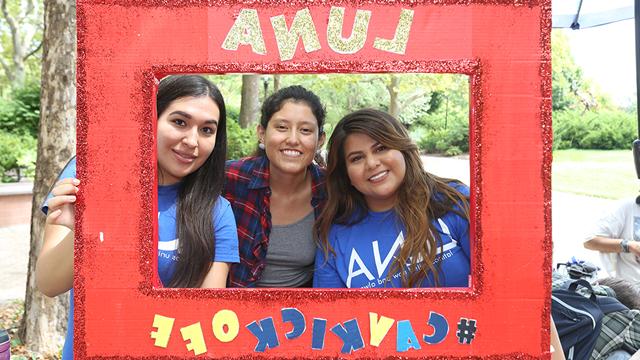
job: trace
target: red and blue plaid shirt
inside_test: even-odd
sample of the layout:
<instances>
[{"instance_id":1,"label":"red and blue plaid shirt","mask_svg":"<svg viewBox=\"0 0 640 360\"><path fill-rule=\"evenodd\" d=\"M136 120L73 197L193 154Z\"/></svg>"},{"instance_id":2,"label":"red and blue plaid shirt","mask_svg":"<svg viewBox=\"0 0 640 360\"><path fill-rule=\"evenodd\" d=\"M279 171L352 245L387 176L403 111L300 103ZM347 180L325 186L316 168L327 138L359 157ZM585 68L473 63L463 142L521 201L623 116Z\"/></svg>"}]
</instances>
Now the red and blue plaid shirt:
<instances>
[{"instance_id":1,"label":"red and blue plaid shirt","mask_svg":"<svg viewBox=\"0 0 640 360\"><path fill-rule=\"evenodd\" d=\"M271 228L270 200L271 190L269 186L269 160L264 156L251 157L233 161L228 161L226 165L226 180L223 196L231 203L236 221L238 233L240 262L231 264L228 281L229 287L253 287L260 278L264 269ZM326 199L326 191L323 171L317 165L313 164L307 168L312 177L312 195L311 204L314 209L315 219L319 216Z\"/></svg>"}]
</instances>

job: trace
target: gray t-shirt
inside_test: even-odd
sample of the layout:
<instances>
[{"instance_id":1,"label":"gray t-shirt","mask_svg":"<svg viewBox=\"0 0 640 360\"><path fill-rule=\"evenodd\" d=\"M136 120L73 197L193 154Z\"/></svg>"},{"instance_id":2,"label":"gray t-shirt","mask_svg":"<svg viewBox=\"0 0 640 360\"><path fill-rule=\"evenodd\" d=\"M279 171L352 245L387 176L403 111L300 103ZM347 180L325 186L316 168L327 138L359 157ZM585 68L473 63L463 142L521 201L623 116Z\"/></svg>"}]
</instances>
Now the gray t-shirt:
<instances>
[{"instance_id":1,"label":"gray t-shirt","mask_svg":"<svg viewBox=\"0 0 640 360\"><path fill-rule=\"evenodd\" d=\"M316 245L313 238L314 212L312 211L302 219L292 224L272 226L266 258L266 264L261 279L257 282L256 287L299 287L311 282L313 275L314 262L316 253Z\"/></svg>"}]
</instances>

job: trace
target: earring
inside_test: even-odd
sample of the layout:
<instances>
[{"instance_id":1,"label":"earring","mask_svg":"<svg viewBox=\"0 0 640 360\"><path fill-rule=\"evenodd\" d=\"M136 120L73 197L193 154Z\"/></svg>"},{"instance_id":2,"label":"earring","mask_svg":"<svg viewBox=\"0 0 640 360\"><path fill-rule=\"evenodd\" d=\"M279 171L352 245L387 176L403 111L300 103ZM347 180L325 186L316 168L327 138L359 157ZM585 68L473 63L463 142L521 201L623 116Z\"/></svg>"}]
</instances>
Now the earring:
<instances>
[{"instance_id":1,"label":"earring","mask_svg":"<svg viewBox=\"0 0 640 360\"><path fill-rule=\"evenodd\" d=\"M258 144L258 148L262 150L265 150L265 146L264 143L261 142Z\"/></svg>"}]
</instances>

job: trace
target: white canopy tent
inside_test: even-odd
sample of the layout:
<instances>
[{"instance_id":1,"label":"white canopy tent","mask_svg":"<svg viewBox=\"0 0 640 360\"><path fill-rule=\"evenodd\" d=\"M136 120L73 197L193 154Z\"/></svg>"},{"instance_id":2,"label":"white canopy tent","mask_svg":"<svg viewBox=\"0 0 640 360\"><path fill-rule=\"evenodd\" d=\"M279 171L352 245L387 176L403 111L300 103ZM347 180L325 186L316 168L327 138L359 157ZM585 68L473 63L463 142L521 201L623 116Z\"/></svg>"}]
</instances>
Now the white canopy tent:
<instances>
[{"instance_id":1,"label":"white canopy tent","mask_svg":"<svg viewBox=\"0 0 640 360\"><path fill-rule=\"evenodd\" d=\"M634 18L634 0L552 0L552 26L555 28L571 28L575 30L585 28L604 25L615 22Z\"/></svg>"}]
</instances>

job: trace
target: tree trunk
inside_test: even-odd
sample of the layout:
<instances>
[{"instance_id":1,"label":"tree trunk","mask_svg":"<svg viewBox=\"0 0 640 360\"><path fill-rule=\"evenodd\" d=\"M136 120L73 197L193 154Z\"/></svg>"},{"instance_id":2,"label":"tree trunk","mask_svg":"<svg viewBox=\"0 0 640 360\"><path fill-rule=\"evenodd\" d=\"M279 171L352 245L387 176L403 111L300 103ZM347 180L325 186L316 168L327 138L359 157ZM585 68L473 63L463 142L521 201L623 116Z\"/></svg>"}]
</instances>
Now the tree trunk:
<instances>
[{"instance_id":1,"label":"tree trunk","mask_svg":"<svg viewBox=\"0 0 640 360\"><path fill-rule=\"evenodd\" d=\"M31 232L31 243L24 315L20 333L22 338L32 351L45 354L59 351L65 333L69 300L67 295L51 299L36 291L34 274L36 258L41 248L45 218L40 211L40 205L60 171L67 161L75 152L76 92L76 11L75 2L64 0L44 0L44 16L45 22L41 88L41 116L38 141L37 162L33 193Z\"/></svg>"},{"instance_id":2,"label":"tree trunk","mask_svg":"<svg viewBox=\"0 0 640 360\"><path fill-rule=\"evenodd\" d=\"M273 91L274 93L281 89L281 74L274 74L273 77L274 82Z\"/></svg>"},{"instance_id":3,"label":"tree trunk","mask_svg":"<svg viewBox=\"0 0 640 360\"><path fill-rule=\"evenodd\" d=\"M390 97L389 108L389 114L395 118L401 120L399 116L406 107L417 100L426 96L424 92L420 91L413 94L414 95L406 96L402 101L400 98L400 80L398 76L394 74L389 74L389 81L386 86L388 92ZM410 124L402 123L408 128Z\"/></svg>"},{"instance_id":4,"label":"tree trunk","mask_svg":"<svg viewBox=\"0 0 640 360\"><path fill-rule=\"evenodd\" d=\"M399 95L398 90L399 80L397 76L391 73L389 81L387 85L387 89L389 93L390 97L389 110L389 114L393 116L394 118L398 119L400 111Z\"/></svg>"},{"instance_id":5,"label":"tree trunk","mask_svg":"<svg viewBox=\"0 0 640 360\"><path fill-rule=\"evenodd\" d=\"M25 65L23 61L16 61L15 63L14 61L14 66L12 78L12 83L14 87L19 88L23 87L25 82Z\"/></svg>"},{"instance_id":6,"label":"tree trunk","mask_svg":"<svg viewBox=\"0 0 640 360\"><path fill-rule=\"evenodd\" d=\"M242 128L246 128L253 124L257 120L260 106L259 92L260 75L254 74L247 74L242 76L241 107L239 117L239 123Z\"/></svg>"}]
</instances>

